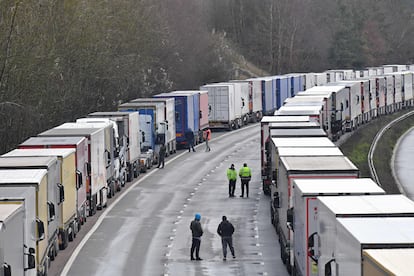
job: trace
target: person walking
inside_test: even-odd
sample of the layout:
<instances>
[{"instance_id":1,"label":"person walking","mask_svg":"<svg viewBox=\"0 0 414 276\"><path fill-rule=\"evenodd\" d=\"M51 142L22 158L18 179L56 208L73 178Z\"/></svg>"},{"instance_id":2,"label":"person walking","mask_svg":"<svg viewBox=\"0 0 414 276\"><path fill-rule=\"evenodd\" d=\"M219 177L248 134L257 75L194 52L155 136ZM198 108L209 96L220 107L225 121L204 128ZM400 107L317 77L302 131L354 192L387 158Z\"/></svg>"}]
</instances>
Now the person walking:
<instances>
[{"instance_id":1,"label":"person walking","mask_svg":"<svg viewBox=\"0 0 414 276\"><path fill-rule=\"evenodd\" d=\"M234 197L234 194L236 185L237 177L237 172L235 169L234 164L231 164L230 168L227 169L227 177L229 181L229 197Z\"/></svg>"},{"instance_id":2,"label":"person walking","mask_svg":"<svg viewBox=\"0 0 414 276\"><path fill-rule=\"evenodd\" d=\"M190 153L192 149L193 152L195 152L194 145L194 131L193 133L192 129L187 129L186 133L185 131L185 136L188 146L188 150Z\"/></svg>"},{"instance_id":3,"label":"person walking","mask_svg":"<svg viewBox=\"0 0 414 276\"><path fill-rule=\"evenodd\" d=\"M217 229L217 233L221 236L222 244L223 257L223 261L226 261L227 251L227 246L229 247L233 257L233 259L236 258L235 254L232 240L232 236L234 232L234 227L231 222L228 221L226 216L222 216L222 221L219 225Z\"/></svg>"},{"instance_id":4,"label":"person walking","mask_svg":"<svg viewBox=\"0 0 414 276\"><path fill-rule=\"evenodd\" d=\"M241 179L241 193L240 197L244 197L244 191L246 188L246 195L248 198L249 194L249 182L251 178L251 170L247 165L245 162L243 166L239 171L239 175Z\"/></svg>"},{"instance_id":5,"label":"person walking","mask_svg":"<svg viewBox=\"0 0 414 276\"><path fill-rule=\"evenodd\" d=\"M195 216L194 220L191 222L190 227L192 234L192 242L190 254L191 254L191 260L195 260L200 261L202 260L199 255L200 246L201 242L201 237L203 233L202 227L200 222L201 218L201 216L198 212ZM196 258L194 258L194 257L194 252L195 250Z\"/></svg>"},{"instance_id":6,"label":"person walking","mask_svg":"<svg viewBox=\"0 0 414 276\"><path fill-rule=\"evenodd\" d=\"M162 144L159 151L159 155L158 168L164 168L165 162L165 160L166 148L164 144Z\"/></svg>"},{"instance_id":7,"label":"person walking","mask_svg":"<svg viewBox=\"0 0 414 276\"><path fill-rule=\"evenodd\" d=\"M211 151L209 144L209 140L211 139L211 131L208 127L205 132L205 135L204 135L206 146L206 150L204 151L208 152Z\"/></svg>"}]
</instances>

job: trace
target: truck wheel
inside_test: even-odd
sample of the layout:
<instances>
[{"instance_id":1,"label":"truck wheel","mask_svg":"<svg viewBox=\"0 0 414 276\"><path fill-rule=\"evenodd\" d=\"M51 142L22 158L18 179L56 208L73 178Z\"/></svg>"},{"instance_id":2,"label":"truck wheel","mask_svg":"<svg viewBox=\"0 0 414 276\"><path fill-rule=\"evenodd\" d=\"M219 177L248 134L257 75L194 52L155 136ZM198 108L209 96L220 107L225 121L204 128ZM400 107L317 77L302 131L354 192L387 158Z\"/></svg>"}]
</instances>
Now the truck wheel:
<instances>
[{"instance_id":1,"label":"truck wheel","mask_svg":"<svg viewBox=\"0 0 414 276\"><path fill-rule=\"evenodd\" d=\"M74 230L72 226L72 224L68 229L68 239L71 243L74 239Z\"/></svg>"}]
</instances>

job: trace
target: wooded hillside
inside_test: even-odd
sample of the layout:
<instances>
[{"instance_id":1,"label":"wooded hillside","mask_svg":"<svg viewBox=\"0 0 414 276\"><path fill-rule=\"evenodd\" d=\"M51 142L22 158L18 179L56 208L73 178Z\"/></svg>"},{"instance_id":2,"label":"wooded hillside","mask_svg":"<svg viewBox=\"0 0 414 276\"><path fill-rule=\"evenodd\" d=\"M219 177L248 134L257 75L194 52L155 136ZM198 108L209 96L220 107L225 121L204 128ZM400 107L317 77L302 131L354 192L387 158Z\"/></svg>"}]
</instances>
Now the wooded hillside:
<instances>
[{"instance_id":1,"label":"wooded hillside","mask_svg":"<svg viewBox=\"0 0 414 276\"><path fill-rule=\"evenodd\" d=\"M26 138L63 122L73 120L94 111L115 110L119 103L135 98L178 89L196 89L202 84L235 78L249 74L278 74L292 72L316 72L336 68L354 68L379 65L389 63L414 63L414 2L409 0L344 0L263 0L259 1L237 0L119 0L115 1L97 0L49 0L31 1L5 0L0 2L0 152L4 152L14 147Z\"/></svg>"}]
</instances>

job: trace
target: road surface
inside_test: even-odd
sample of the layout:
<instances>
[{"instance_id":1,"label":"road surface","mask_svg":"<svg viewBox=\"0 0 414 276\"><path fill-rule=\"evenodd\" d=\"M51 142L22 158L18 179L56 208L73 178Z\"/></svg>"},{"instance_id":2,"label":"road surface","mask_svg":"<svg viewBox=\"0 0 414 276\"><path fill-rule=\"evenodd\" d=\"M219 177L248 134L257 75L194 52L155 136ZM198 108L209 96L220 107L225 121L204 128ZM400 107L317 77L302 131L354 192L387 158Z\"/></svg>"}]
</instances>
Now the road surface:
<instances>
[{"instance_id":1,"label":"road surface","mask_svg":"<svg viewBox=\"0 0 414 276\"><path fill-rule=\"evenodd\" d=\"M76 247L72 245L73 253L70 257L65 251L58 253L70 259L52 262L56 275L140 275L144 276L179 275L289 275L280 259L278 238L270 222L269 198L263 194L261 187L260 170L260 126L255 124L236 131L213 134L213 138L210 142L211 152L205 152L205 144L198 145L195 152L182 151L167 158L165 169L154 169L128 184L124 189L95 220L89 232L83 234L77 242ZM253 175L250 185L249 198L240 198L240 179L238 179L236 190L237 197L229 198L226 170L233 162L237 170L246 162L252 170ZM226 262L222 261L221 240L215 231L223 215L227 216L236 229L233 239L237 259L228 258ZM200 213L204 234L202 238L200 254L204 261L190 261L191 236L189 225L195 213Z\"/></svg>"}]
</instances>

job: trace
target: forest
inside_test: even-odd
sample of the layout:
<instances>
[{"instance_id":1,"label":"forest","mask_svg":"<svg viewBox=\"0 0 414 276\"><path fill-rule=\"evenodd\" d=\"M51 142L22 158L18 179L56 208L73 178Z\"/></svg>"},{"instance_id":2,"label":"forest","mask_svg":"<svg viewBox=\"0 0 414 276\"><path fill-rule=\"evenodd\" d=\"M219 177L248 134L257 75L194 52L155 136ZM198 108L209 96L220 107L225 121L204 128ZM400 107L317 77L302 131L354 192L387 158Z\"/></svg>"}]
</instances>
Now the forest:
<instances>
[{"instance_id":1,"label":"forest","mask_svg":"<svg viewBox=\"0 0 414 276\"><path fill-rule=\"evenodd\" d=\"M116 110L118 104L137 98L174 90L197 89L203 84L231 79L299 72L321 72L328 69L355 69L386 64L414 64L414 0L263 0L259 1L247 0L48 0L25 1L21 0L1 0L0 7L0 153L6 152L27 138L63 122L72 121L91 112Z\"/></svg>"}]
</instances>

